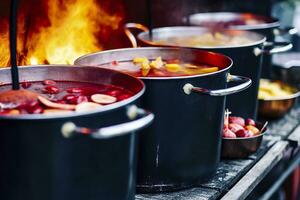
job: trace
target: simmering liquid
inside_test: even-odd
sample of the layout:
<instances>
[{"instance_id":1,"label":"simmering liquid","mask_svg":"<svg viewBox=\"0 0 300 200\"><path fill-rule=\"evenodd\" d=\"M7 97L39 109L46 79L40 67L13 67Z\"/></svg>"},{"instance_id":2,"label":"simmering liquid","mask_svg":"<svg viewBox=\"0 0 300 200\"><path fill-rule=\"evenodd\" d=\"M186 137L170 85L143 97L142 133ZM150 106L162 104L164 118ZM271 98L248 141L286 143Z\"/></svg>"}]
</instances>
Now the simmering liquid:
<instances>
[{"instance_id":1,"label":"simmering liquid","mask_svg":"<svg viewBox=\"0 0 300 200\"><path fill-rule=\"evenodd\" d=\"M43 99L38 99L34 101L25 102L19 105L12 105L8 102L0 103L0 115L4 115L9 114L13 115L24 114L48 114L64 112L82 111L95 109L96 108L118 102L123 100L129 98L134 95L132 92L123 88L112 85L97 84L91 83L80 82L58 81L46 80L42 82L25 82L21 83L21 88L27 90L32 91L40 95ZM0 87L0 93L11 89L11 85L4 85ZM40 101L44 99L48 100L46 101ZM69 107L63 107L67 105Z\"/></svg>"},{"instance_id":2,"label":"simmering liquid","mask_svg":"<svg viewBox=\"0 0 300 200\"><path fill-rule=\"evenodd\" d=\"M136 57L133 61L129 62L117 62L115 61L109 64L105 65L101 65L101 67L108 68L124 72L136 77L169 77L188 76L192 75L205 74L215 72L219 70L219 67L205 64L198 63L196 64L186 63L176 59L172 60L164 60L160 57L153 60L150 60L144 57Z\"/></svg>"},{"instance_id":3,"label":"simmering liquid","mask_svg":"<svg viewBox=\"0 0 300 200\"><path fill-rule=\"evenodd\" d=\"M206 33L201 35L181 36L168 37L168 38L160 40L157 40L156 42L163 45L181 46L190 47L209 47L228 46L236 46L249 44L253 42L254 41L250 39L245 36L241 36L237 35L234 36L222 34L222 33L217 32L215 33Z\"/></svg>"}]
</instances>

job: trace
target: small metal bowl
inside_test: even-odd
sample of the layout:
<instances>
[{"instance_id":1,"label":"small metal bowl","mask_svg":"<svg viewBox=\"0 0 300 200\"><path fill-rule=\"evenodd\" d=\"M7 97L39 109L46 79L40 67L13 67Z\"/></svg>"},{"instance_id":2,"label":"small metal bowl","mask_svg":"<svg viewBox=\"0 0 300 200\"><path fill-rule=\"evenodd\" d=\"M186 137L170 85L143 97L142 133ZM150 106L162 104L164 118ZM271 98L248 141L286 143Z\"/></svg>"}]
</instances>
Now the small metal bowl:
<instances>
[{"instance_id":1,"label":"small metal bowl","mask_svg":"<svg viewBox=\"0 0 300 200\"><path fill-rule=\"evenodd\" d=\"M283 116L284 115L293 107L298 96L300 96L300 90L295 87L289 84L281 82L280 80L280 82L282 85L290 87L294 92L294 93L285 97L280 97L276 98L276 97L268 99L259 99L258 112L259 116L266 118L278 118Z\"/></svg>"},{"instance_id":2,"label":"small metal bowl","mask_svg":"<svg viewBox=\"0 0 300 200\"><path fill-rule=\"evenodd\" d=\"M246 158L250 155L256 152L260 146L263 139L263 136L267 129L268 128L264 128L263 132L259 135L253 136L254 137L242 138L238 138L240 137L234 138L222 138L222 150L221 154L222 158L229 159L239 159ZM257 122L257 128L260 129L262 128L264 124Z\"/></svg>"}]
</instances>

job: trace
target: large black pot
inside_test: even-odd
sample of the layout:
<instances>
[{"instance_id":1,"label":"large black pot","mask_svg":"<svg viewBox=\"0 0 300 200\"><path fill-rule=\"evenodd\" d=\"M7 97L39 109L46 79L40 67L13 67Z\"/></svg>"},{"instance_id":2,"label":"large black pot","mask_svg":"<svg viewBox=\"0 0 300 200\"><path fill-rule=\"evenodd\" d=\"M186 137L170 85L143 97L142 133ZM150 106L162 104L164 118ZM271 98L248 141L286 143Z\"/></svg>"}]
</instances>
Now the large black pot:
<instances>
[{"instance_id":1,"label":"large black pot","mask_svg":"<svg viewBox=\"0 0 300 200\"><path fill-rule=\"evenodd\" d=\"M245 45L219 46L213 47L199 46L195 47L186 45L180 45L181 46L208 50L224 54L230 57L233 61L234 65L230 71L235 74L237 74L251 78L253 82L252 86L247 90L238 94L229 96L226 101L226 105L235 115L244 117L245 118L251 118L256 119L257 111L257 99L260 75L261 75L262 61L263 55L277 53L292 48L291 43L283 43L279 44L279 47L273 47L274 43L265 43L266 39L263 35L248 31L224 30L220 32L225 35L234 36L236 35L243 36L254 41ZM142 46L177 46L179 45L172 44L165 45L160 43L159 41L172 37L178 37L199 36L206 33L213 33L213 30L206 28L186 26L184 27L172 27L156 28L152 30L152 37L150 40L150 35L148 29L140 24L130 23L126 24L125 31L133 46L133 47L137 47L138 43ZM144 32L137 34L137 40L131 32L131 29L138 29Z\"/></svg>"},{"instance_id":2,"label":"large black pot","mask_svg":"<svg viewBox=\"0 0 300 200\"><path fill-rule=\"evenodd\" d=\"M271 42L275 42L275 36L292 35L297 34L297 29L293 27L280 27L280 23L278 19L271 17L263 16L255 14L249 13L220 12L211 12L207 13L198 13L190 15L186 20L187 24L196 26L216 28L223 28L228 29L241 30L254 31L266 36L267 40ZM270 55L266 55L263 60L262 77L270 78L272 71L272 58ZM250 23L254 20L258 20L261 22L257 24Z\"/></svg>"},{"instance_id":3,"label":"large black pot","mask_svg":"<svg viewBox=\"0 0 300 200\"><path fill-rule=\"evenodd\" d=\"M40 115L0 116L0 156L1 160L0 171L0 199L11 200L92 200L106 199L121 200L133 200L135 193L136 161L136 147L137 143L135 131L149 124L153 120L153 115L140 109L135 109L134 105L140 98L144 92L144 84L136 78L112 70L89 67L51 66L40 66L36 67L20 67L20 80L41 81L47 79L70 81L78 81L109 84L119 85L134 91L135 95L127 100L116 103L91 112L75 113L54 116ZM5 84L10 82L10 69L0 69L0 82ZM128 122L128 109L132 113L144 115ZM81 130L78 126L93 128L89 135L80 134ZM76 134L72 137L66 137L71 133Z\"/></svg>"},{"instance_id":4,"label":"large black pot","mask_svg":"<svg viewBox=\"0 0 300 200\"><path fill-rule=\"evenodd\" d=\"M159 56L166 60L171 59L179 59L186 62L193 63L193 62L206 64L214 66L218 66L222 69L214 73L199 75L179 77L141 77L147 86L147 90L141 101L142 106L148 109L152 109L156 117L156 122L148 128L143 131L140 140L138 166L138 176L137 183L138 191L143 192L165 191L174 190L194 185L198 182L203 182L215 174L220 159L221 143L221 135L225 105L225 95L235 93L249 87L251 83L251 79L235 76L228 76L228 72L232 64L232 60L225 56L206 51L184 48L138 48L134 49L124 49L101 52L84 56L75 61L76 64L83 65L88 65L115 68L111 64L112 61L124 62L131 62L134 57L146 57L150 59L154 59ZM238 81L244 82L240 85L225 89L219 88L226 88L227 81Z\"/></svg>"}]
</instances>

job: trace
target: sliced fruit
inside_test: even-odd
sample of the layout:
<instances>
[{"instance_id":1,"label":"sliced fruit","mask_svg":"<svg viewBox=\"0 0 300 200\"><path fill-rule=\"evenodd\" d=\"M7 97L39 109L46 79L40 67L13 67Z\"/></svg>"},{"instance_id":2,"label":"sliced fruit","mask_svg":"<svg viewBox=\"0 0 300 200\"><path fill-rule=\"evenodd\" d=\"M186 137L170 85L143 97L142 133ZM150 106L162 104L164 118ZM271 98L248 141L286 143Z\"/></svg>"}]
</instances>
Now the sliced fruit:
<instances>
[{"instance_id":1,"label":"sliced fruit","mask_svg":"<svg viewBox=\"0 0 300 200\"><path fill-rule=\"evenodd\" d=\"M67 110L73 110L77 107L75 105L67 104L62 104L53 102L41 96L38 96L38 100L43 104L48 107L53 108Z\"/></svg>"},{"instance_id":2,"label":"sliced fruit","mask_svg":"<svg viewBox=\"0 0 300 200\"><path fill-rule=\"evenodd\" d=\"M150 66L152 68L156 69L160 69L164 64L161 57L157 57L154 61L151 61Z\"/></svg>"},{"instance_id":3,"label":"sliced fruit","mask_svg":"<svg viewBox=\"0 0 300 200\"><path fill-rule=\"evenodd\" d=\"M91 100L96 103L103 104L109 104L113 103L117 101L117 98L109 95L101 94L95 94L91 96Z\"/></svg>"},{"instance_id":4,"label":"sliced fruit","mask_svg":"<svg viewBox=\"0 0 300 200\"><path fill-rule=\"evenodd\" d=\"M166 64L165 67L167 70L167 71L172 72L178 72L181 68L182 67L178 64L170 63L172 64Z\"/></svg>"},{"instance_id":5,"label":"sliced fruit","mask_svg":"<svg viewBox=\"0 0 300 200\"><path fill-rule=\"evenodd\" d=\"M102 107L102 105L96 103L90 102L85 102L81 103L77 105L76 106L75 110L76 112L80 112L91 111Z\"/></svg>"},{"instance_id":6,"label":"sliced fruit","mask_svg":"<svg viewBox=\"0 0 300 200\"><path fill-rule=\"evenodd\" d=\"M54 109L45 109L43 113L49 115L64 114L68 113L72 113L72 111L68 110Z\"/></svg>"}]
</instances>

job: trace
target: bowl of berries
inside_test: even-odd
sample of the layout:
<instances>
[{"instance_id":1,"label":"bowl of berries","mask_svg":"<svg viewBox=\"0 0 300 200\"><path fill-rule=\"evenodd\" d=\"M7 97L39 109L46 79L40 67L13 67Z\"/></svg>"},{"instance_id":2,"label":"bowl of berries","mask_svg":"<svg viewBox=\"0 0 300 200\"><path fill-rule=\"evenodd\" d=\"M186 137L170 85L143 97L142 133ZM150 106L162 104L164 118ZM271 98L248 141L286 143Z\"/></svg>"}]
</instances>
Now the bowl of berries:
<instances>
[{"instance_id":1,"label":"bowl of berries","mask_svg":"<svg viewBox=\"0 0 300 200\"><path fill-rule=\"evenodd\" d=\"M264 123L256 122L252 119L245 119L241 117L229 116L230 112L226 110L225 114L223 131L222 136L222 158L245 158L254 153L255 153L260 146L263 138L264 133L265 133L268 122Z\"/></svg>"}]
</instances>

